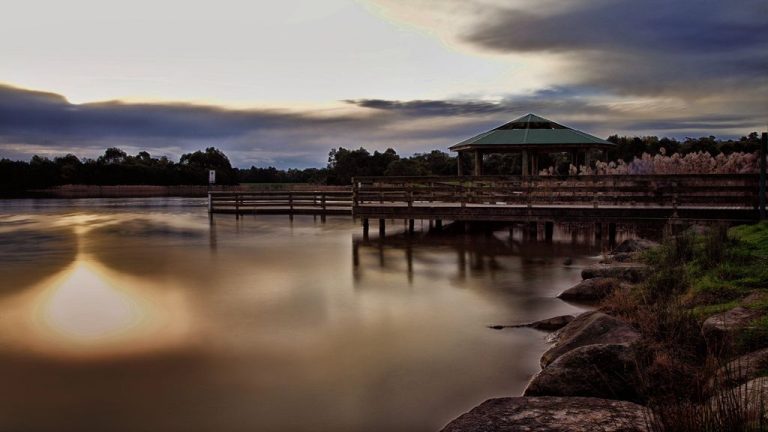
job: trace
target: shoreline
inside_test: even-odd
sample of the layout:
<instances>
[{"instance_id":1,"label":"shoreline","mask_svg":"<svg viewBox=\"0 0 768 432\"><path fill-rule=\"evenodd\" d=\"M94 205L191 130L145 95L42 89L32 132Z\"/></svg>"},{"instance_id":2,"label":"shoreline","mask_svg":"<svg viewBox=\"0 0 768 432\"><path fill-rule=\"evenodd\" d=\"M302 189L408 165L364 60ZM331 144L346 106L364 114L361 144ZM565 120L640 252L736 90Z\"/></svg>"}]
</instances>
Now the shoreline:
<instances>
[{"instance_id":1,"label":"shoreline","mask_svg":"<svg viewBox=\"0 0 768 432\"><path fill-rule=\"evenodd\" d=\"M701 282L724 266L759 264L765 252L763 243L768 244L768 224L759 224L728 231L711 229L707 231L693 229L658 244L643 240L628 240L618 246L598 264L587 267L582 272L583 281L557 295L560 299L593 305L595 309L573 317L549 335L550 348L541 355L541 370L533 376L520 396L489 399L448 423L442 432L497 432L518 430L569 431L592 430L638 432L677 430L697 430L715 424L710 430L716 431L768 426L768 410L763 401L768 392L768 296L763 285L740 287L736 299L714 298ZM712 256L714 250L721 255L706 266L701 265L702 257ZM669 288L669 277L677 284ZM744 258L745 247L751 258Z\"/></svg>"},{"instance_id":2,"label":"shoreline","mask_svg":"<svg viewBox=\"0 0 768 432\"><path fill-rule=\"evenodd\" d=\"M10 191L0 192L0 199L49 198L65 199L70 198L136 198L167 197L206 198L209 191L224 192L284 191L319 190L335 191L344 189L344 187L298 183L293 184L279 183L260 183L258 184L223 185L210 186L206 185L66 185L41 189L18 191Z\"/></svg>"}]
</instances>

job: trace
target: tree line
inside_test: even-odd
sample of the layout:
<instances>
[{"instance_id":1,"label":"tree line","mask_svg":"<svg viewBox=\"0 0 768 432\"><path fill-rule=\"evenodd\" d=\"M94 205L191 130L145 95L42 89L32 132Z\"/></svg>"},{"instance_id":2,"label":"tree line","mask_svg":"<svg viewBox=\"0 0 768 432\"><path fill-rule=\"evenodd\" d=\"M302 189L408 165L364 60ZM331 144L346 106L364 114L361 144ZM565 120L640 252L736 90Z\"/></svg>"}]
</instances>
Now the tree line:
<instances>
[{"instance_id":1,"label":"tree line","mask_svg":"<svg viewBox=\"0 0 768 432\"><path fill-rule=\"evenodd\" d=\"M325 168L290 169L284 170L270 167L233 168L227 156L218 148L210 147L191 153L183 154L177 163L164 156L154 157L144 151L132 156L117 148L109 148L97 159L81 158L71 154L53 158L35 156L28 162L0 159L0 191L15 191L38 189L67 184L116 185L203 185L208 183L208 171L212 169L217 171L217 184L260 183L307 183L337 185L349 185L353 176L369 176L455 175L457 168L457 157L439 150L402 157L392 149L370 152L364 148L348 149L341 147L330 150ZM726 155L738 152L752 153L758 151L761 138L754 132L735 140L720 140L715 137L687 138L681 142L673 138L612 136L607 139L617 145L606 154L608 161L631 161L645 153L654 156L663 150L667 155L678 153L682 155L702 151L714 156L721 153ZM484 174L520 174L519 154L489 154L484 159ZM540 167L567 165L568 155L541 155ZM468 156L461 160L465 172L471 172L472 161Z\"/></svg>"}]
</instances>

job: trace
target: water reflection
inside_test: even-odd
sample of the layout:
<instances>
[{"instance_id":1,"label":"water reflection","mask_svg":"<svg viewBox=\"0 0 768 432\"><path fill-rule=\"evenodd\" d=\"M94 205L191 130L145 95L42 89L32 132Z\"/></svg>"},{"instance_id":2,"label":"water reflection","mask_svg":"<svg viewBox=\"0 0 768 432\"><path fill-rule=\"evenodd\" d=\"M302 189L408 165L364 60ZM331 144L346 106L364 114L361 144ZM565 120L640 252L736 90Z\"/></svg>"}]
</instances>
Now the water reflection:
<instances>
[{"instance_id":1,"label":"water reflection","mask_svg":"<svg viewBox=\"0 0 768 432\"><path fill-rule=\"evenodd\" d=\"M504 230L485 235L434 236L423 233L412 236L398 234L392 223L388 238L359 239L360 230L347 218L280 217L258 216L208 218L203 200L156 199L13 202L0 203L0 236L0 264L8 293L0 298L0 424L0 430L125 431L331 430L336 431L435 430L485 398L518 394L537 369L545 335L529 329L491 331L484 326L527 321L581 310L553 297L557 292L579 280L580 267L596 261L599 247L570 245L570 236L557 236L551 245L519 240ZM37 239L39 246L25 248L26 239ZM573 266L562 265L565 256L573 258ZM45 268L41 277L24 277Z\"/></svg>"},{"instance_id":2,"label":"water reflection","mask_svg":"<svg viewBox=\"0 0 768 432\"><path fill-rule=\"evenodd\" d=\"M27 349L41 354L82 357L141 353L176 346L189 334L190 326L188 301L185 294L176 290L159 290L153 282L124 276L109 270L90 257L79 254L72 265L18 294L0 302L1 318L0 339L16 350Z\"/></svg>"},{"instance_id":3,"label":"water reflection","mask_svg":"<svg viewBox=\"0 0 768 432\"><path fill-rule=\"evenodd\" d=\"M112 283L91 264L81 260L65 273L61 281L56 282L41 296L37 307L39 320L54 332L74 342L91 344L123 337L138 329L143 320L148 320L149 306L141 298Z\"/></svg>"}]
</instances>

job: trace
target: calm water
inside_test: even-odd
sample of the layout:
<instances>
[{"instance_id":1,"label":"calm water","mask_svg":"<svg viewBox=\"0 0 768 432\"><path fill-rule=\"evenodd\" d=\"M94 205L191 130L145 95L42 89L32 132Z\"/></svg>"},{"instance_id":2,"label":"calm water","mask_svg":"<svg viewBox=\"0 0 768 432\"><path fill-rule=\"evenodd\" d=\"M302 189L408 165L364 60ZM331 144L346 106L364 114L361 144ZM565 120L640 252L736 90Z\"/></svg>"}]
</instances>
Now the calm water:
<instances>
[{"instance_id":1,"label":"calm water","mask_svg":"<svg viewBox=\"0 0 768 432\"><path fill-rule=\"evenodd\" d=\"M408 241L398 233L403 221L389 226L386 242L361 240L361 229L346 218L330 219L324 224L309 217L245 217L220 216L210 225L202 199L100 199L96 200L0 200L0 430L27 431L318 431L435 430L488 397L519 394L530 376L538 370L538 358L545 349L545 334L530 329L489 330L485 325L528 321L582 310L552 297L579 280L579 268L596 260L597 252L574 244L570 235L550 245L509 241L508 233ZM571 269L561 264L566 255L575 258Z\"/></svg>"}]
</instances>

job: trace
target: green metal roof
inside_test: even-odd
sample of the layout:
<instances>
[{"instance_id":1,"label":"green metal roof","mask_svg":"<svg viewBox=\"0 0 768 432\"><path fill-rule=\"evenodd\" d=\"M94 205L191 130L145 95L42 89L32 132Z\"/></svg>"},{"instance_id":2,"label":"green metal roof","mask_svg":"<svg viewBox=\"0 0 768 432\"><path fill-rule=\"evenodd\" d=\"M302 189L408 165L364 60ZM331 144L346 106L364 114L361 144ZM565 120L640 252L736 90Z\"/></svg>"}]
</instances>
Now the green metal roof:
<instances>
[{"instance_id":1,"label":"green metal roof","mask_svg":"<svg viewBox=\"0 0 768 432\"><path fill-rule=\"evenodd\" d=\"M463 150L475 147L497 146L519 146L544 145L549 146L562 145L573 146L582 145L611 146L615 144L586 133L570 128L533 114L528 114L487 132L478 135L450 147L451 150Z\"/></svg>"}]
</instances>

